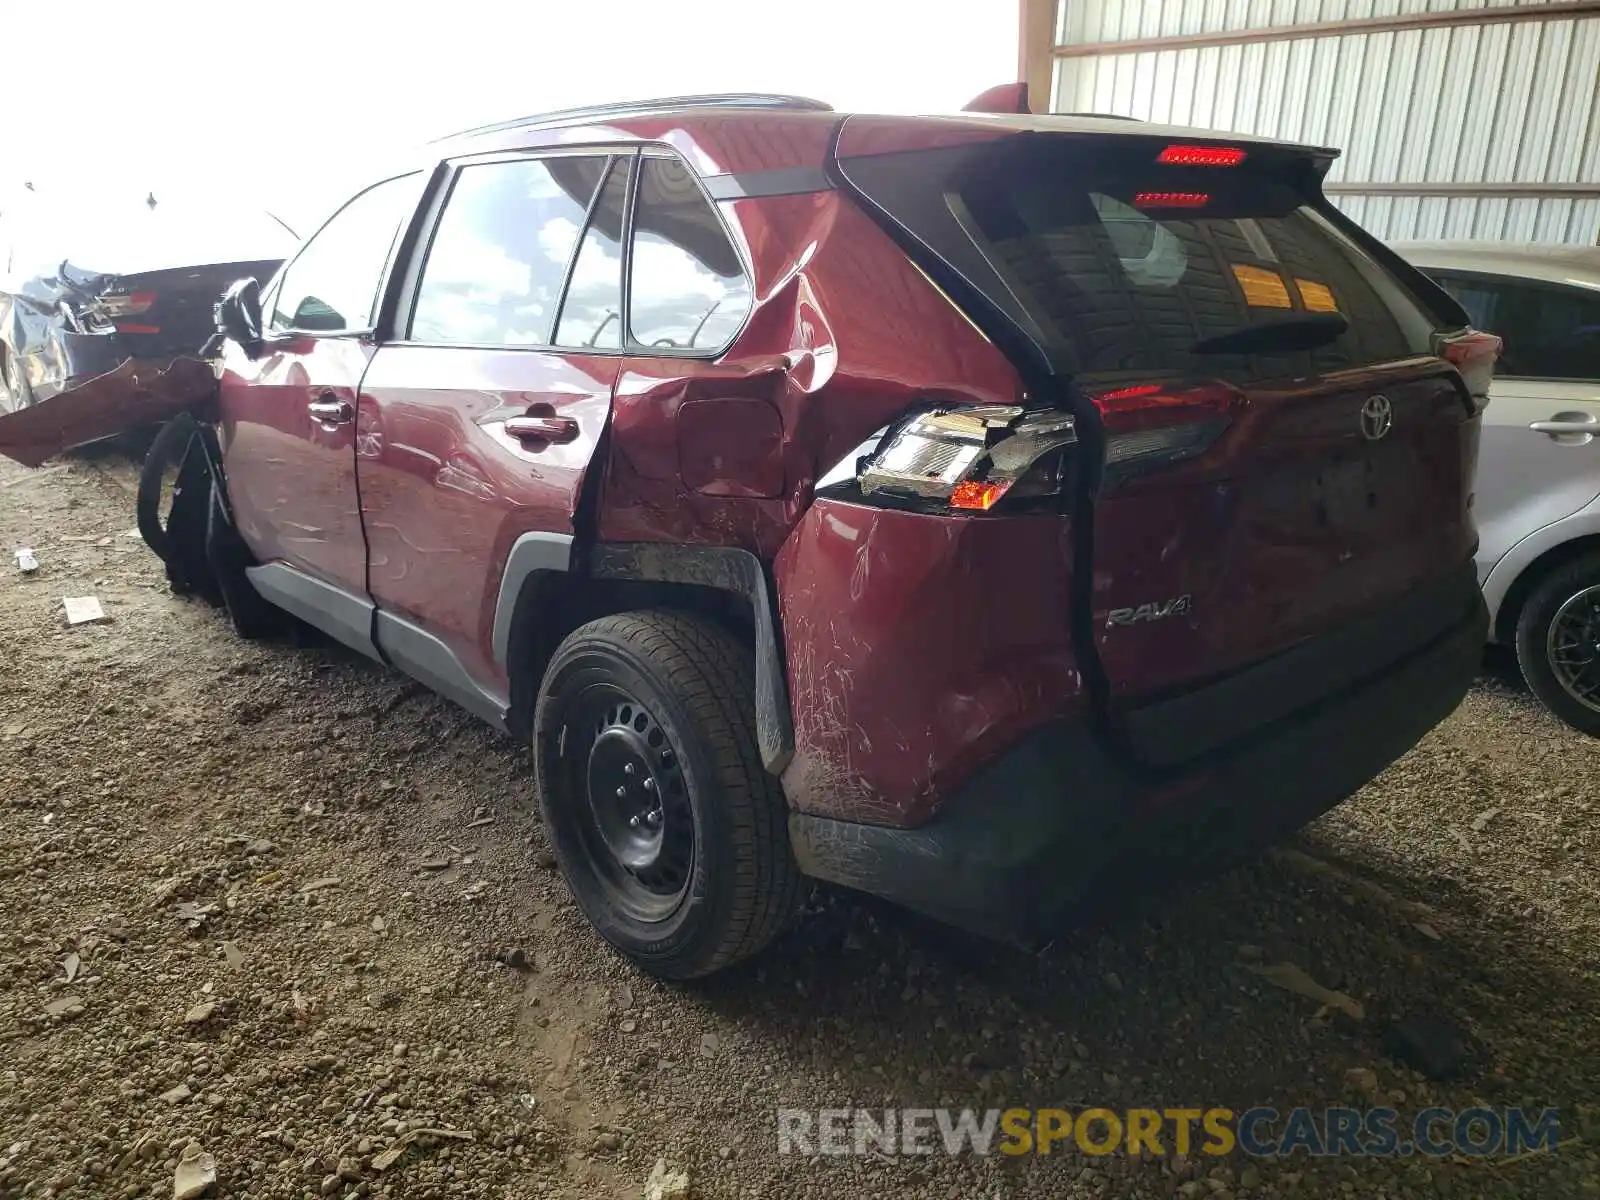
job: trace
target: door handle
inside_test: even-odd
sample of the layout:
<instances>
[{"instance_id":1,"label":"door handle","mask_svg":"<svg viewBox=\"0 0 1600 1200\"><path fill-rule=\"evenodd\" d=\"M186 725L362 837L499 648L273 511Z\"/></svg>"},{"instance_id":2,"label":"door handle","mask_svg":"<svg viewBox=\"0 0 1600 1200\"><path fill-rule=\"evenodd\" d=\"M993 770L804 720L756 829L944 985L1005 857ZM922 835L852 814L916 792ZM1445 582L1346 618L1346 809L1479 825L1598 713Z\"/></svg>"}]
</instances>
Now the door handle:
<instances>
[{"instance_id":1,"label":"door handle","mask_svg":"<svg viewBox=\"0 0 1600 1200\"><path fill-rule=\"evenodd\" d=\"M322 398L308 404L307 408L313 420L326 429L351 422L354 416L354 408L348 401L333 399L329 393Z\"/></svg>"},{"instance_id":2,"label":"door handle","mask_svg":"<svg viewBox=\"0 0 1600 1200\"><path fill-rule=\"evenodd\" d=\"M1548 435L1554 440L1565 438L1573 440L1575 444L1586 444L1596 433L1600 433L1600 419L1593 414L1581 412L1557 412L1551 419L1531 422L1529 426L1530 430Z\"/></svg>"},{"instance_id":3,"label":"door handle","mask_svg":"<svg viewBox=\"0 0 1600 1200\"><path fill-rule=\"evenodd\" d=\"M573 442L579 435L580 429L577 421L568 417L548 415L544 416L524 416L509 418L505 423L505 430L508 435L519 440L536 440L556 444Z\"/></svg>"}]
</instances>

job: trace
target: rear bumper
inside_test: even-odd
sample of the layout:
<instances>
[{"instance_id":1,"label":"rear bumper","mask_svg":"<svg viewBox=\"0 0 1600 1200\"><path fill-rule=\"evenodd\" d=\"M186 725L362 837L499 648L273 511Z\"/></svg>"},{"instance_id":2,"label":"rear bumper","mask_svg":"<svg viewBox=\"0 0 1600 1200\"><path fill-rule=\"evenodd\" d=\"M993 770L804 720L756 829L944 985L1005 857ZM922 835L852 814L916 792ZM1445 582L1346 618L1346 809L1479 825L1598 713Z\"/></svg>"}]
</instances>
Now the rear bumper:
<instances>
[{"instance_id":1,"label":"rear bumper","mask_svg":"<svg viewBox=\"0 0 1600 1200\"><path fill-rule=\"evenodd\" d=\"M1452 589L1450 602L1427 641L1415 643L1383 669L1282 718L1255 737L1158 780L1139 778L1108 754L1085 720L1061 720L1036 731L973 776L931 822L911 830L871 826L793 812L790 818L791 840L801 869L814 877L873 893L959 926L1026 944L1047 940L1069 912L1109 902L1145 882L1153 884L1277 839L1325 812L1381 772L1456 708L1478 671L1487 634L1486 612L1472 572L1466 569Z\"/></svg>"}]
</instances>

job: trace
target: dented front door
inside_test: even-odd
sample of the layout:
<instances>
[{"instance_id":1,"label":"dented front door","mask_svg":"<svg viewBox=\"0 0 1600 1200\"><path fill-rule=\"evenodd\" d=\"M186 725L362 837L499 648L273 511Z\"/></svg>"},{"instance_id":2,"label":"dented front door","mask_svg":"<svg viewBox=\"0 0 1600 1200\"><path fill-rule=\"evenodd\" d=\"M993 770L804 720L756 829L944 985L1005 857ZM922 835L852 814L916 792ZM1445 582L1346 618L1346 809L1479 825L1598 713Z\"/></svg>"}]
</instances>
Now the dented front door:
<instances>
[{"instance_id":1,"label":"dented front door","mask_svg":"<svg viewBox=\"0 0 1600 1200\"><path fill-rule=\"evenodd\" d=\"M367 339L301 337L278 340L253 362L232 342L224 351L220 427L225 470L236 523L246 543L261 563L282 562L353 593L364 593L366 556L355 477L355 413L360 380L373 351Z\"/></svg>"}]
</instances>

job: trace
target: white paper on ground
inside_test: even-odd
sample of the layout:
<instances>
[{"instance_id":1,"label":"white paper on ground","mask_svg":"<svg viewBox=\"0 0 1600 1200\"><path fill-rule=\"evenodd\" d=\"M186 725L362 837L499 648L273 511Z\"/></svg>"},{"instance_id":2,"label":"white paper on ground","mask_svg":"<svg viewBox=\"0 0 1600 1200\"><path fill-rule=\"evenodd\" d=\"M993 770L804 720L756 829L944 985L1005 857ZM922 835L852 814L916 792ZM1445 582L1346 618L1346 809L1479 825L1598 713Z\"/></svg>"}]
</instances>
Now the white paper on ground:
<instances>
[{"instance_id":1,"label":"white paper on ground","mask_svg":"<svg viewBox=\"0 0 1600 1200\"><path fill-rule=\"evenodd\" d=\"M86 597L65 597L63 601L68 625L74 625L106 620L106 615L97 597L88 596Z\"/></svg>"}]
</instances>

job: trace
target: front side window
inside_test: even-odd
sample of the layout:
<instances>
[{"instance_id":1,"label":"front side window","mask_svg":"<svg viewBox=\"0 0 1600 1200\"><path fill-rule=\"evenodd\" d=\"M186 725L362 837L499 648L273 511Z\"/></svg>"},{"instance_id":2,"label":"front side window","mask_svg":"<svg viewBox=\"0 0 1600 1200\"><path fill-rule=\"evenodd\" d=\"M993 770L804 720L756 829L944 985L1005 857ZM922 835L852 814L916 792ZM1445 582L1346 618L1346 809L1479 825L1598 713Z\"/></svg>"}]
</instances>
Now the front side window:
<instances>
[{"instance_id":1,"label":"front side window","mask_svg":"<svg viewBox=\"0 0 1600 1200\"><path fill-rule=\"evenodd\" d=\"M630 323L632 340L645 350L716 351L730 343L749 313L753 293L737 252L719 218L686 166L676 160L651 158L642 161L634 221L631 276Z\"/></svg>"},{"instance_id":2,"label":"front side window","mask_svg":"<svg viewBox=\"0 0 1600 1200\"><path fill-rule=\"evenodd\" d=\"M425 182L420 172L380 182L353 198L308 241L285 270L275 292L269 326L277 331L334 332L370 329L375 321L381 277L399 231L414 212Z\"/></svg>"},{"instance_id":3,"label":"front side window","mask_svg":"<svg viewBox=\"0 0 1600 1200\"><path fill-rule=\"evenodd\" d=\"M1467 310L1474 326L1502 337L1503 348L1496 372L1498 376L1591 381L1600 380L1600 292L1497 276L1454 273L1438 275L1437 282Z\"/></svg>"},{"instance_id":4,"label":"front side window","mask_svg":"<svg viewBox=\"0 0 1600 1200\"><path fill-rule=\"evenodd\" d=\"M409 337L426 343L523 347L549 345L563 287L595 193L611 161L604 155L586 155L480 163L462 167L455 180L424 262Z\"/></svg>"}]
</instances>

